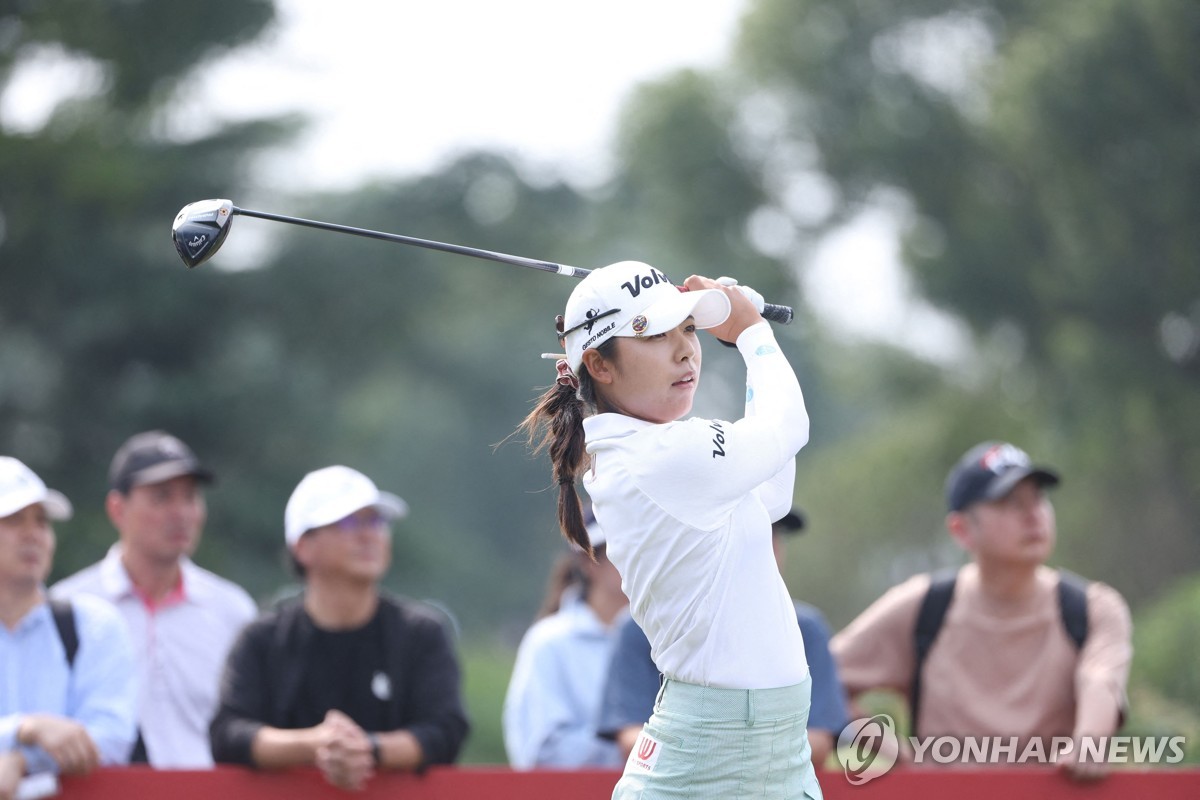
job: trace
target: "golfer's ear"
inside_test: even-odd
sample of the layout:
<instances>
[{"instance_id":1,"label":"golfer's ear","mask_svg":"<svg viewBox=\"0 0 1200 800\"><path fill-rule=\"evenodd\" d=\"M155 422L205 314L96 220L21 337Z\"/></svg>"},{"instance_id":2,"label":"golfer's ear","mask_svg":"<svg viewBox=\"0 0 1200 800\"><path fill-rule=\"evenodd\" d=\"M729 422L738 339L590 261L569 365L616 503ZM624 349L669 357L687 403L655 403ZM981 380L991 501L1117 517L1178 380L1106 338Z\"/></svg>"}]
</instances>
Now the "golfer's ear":
<instances>
[{"instance_id":1,"label":"golfer's ear","mask_svg":"<svg viewBox=\"0 0 1200 800\"><path fill-rule=\"evenodd\" d=\"M583 357L583 364L587 369L594 382L602 384L611 384L614 379L611 362L595 349L584 350Z\"/></svg>"}]
</instances>

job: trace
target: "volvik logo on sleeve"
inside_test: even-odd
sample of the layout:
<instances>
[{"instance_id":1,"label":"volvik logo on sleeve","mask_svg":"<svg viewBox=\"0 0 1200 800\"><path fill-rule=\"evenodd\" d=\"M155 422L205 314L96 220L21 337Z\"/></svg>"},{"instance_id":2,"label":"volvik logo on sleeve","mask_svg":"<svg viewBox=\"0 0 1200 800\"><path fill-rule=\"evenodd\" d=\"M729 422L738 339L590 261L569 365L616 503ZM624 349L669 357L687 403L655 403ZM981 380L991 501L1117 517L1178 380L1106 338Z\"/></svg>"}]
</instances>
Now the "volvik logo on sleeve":
<instances>
[{"instance_id":1,"label":"volvik logo on sleeve","mask_svg":"<svg viewBox=\"0 0 1200 800\"><path fill-rule=\"evenodd\" d=\"M621 288L625 289L634 298L638 297L641 293L642 289L648 289L661 283L672 285L665 273L650 267L650 274L646 275L636 274L631 281L627 281L621 284Z\"/></svg>"},{"instance_id":2,"label":"volvik logo on sleeve","mask_svg":"<svg viewBox=\"0 0 1200 800\"><path fill-rule=\"evenodd\" d=\"M726 455L724 448L725 438L725 433L720 422L712 421L709 427L715 432L712 441L713 445L712 458L723 457Z\"/></svg>"}]
</instances>

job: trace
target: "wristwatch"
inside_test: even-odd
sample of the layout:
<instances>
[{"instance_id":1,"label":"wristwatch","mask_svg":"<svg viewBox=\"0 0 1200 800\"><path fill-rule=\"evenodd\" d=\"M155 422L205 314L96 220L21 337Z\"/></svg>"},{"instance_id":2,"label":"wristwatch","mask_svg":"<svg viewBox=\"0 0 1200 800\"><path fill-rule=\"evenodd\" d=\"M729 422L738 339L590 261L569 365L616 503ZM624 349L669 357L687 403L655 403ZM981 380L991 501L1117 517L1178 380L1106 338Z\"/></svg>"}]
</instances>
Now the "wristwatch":
<instances>
[{"instance_id":1,"label":"wristwatch","mask_svg":"<svg viewBox=\"0 0 1200 800\"><path fill-rule=\"evenodd\" d=\"M370 743L373 761L375 766L377 767L381 765L381 747L378 735L374 733L368 733L367 736Z\"/></svg>"}]
</instances>

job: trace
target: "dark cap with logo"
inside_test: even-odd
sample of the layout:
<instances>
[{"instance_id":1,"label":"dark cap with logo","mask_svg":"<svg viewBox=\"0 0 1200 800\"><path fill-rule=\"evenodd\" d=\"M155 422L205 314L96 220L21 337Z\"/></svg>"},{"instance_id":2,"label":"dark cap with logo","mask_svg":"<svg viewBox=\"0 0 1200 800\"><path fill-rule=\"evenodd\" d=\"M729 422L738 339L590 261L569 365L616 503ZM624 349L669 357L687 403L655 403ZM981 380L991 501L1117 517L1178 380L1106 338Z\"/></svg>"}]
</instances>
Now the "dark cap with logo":
<instances>
[{"instance_id":1,"label":"dark cap with logo","mask_svg":"<svg viewBox=\"0 0 1200 800\"><path fill-rule=\"evenodd\" d=\"M191 476L203 483L211 483L214 479L213 473L201 465L192 450L179 439L161 430L154 430L134 435L121 446L113 458L109 474L109 487L126 495L135 486L157 483L183 476Z\"/></svg>"},{"instance_id":2,"label":"dark cap with logo","mask_svg":"<svg viewBox=\"0 0 1200 800\"><path fill-rule=\"evenodd\" d=\"M945 487L946 502L949 511L960 511L978 502L995 500L1004 497L1022 480L1032 477L1041 487L1052 487L1059 484L1060 478L1056 472L1048 468L1034 465L1028 455L1022 450L1009 443L989 441L977 445L965 453L951 470L947 477Z\"/></svg>"},{"instance_id":3,"label":"dark cap with logo","mask_svg":"<svg viewBox=\"0 0 1200 800\"><path fill-rule=\"evenodd\" d=\"M785 534L796 534L802 532L806 524L806 519L803 511L798 508L794 508L773 524L772 528L773 532Z\"/></svg>"}]
</instances>

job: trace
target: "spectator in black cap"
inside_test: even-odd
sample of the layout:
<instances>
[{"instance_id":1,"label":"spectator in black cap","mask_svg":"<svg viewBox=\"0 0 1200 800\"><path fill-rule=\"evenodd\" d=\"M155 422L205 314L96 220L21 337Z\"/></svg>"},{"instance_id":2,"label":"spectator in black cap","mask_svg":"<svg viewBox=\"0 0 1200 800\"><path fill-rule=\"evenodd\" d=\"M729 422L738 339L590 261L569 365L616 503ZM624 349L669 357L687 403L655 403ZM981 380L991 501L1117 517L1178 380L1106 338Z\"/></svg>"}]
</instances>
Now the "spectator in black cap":
<instances>
[{"instance_id":1,"label":"spectator in black cap","mask_svg":"<svg viewBox=\"0 0 1200 800\"><path fill-rule=\"evenodd\" d=\"M215 478L184 442L162 430L135 434L120 447L111 463L105 509L120 538L103 560L57 583L50 591L58 598L90 593L109 600L123 613L134 644L139 682L139 736L133 759L156 767L205 768L213 766L207 725L216 710L221 669L236 634L258 611L250 595L239 586L195 564L191 558L201 538L207 512L204 489Z\"/></svg>"},{"instance_id":2,"label":"spectator in black cap","mask_svg":"<svg viewBox=\"0 0 1200 800\"><path fill-rule=\"evenodd\" d=\"M1044 754L1053 751L1055 738L1074 737L1075 745L1054 760L1077 778L1095 778L1107 772L1104 764L1080 760L1082 737L1108 737L1116 731L1123 716L1126 683L1132 654L1130 613L1124 600L1112 587L1047 567L1056 539L1055 512L1045 491L1060 484L1057 471L1034 464L1025 452L1006 442L984 442L968 450L950 471L945 484L946 526L953 540L967 552L971 563L944 573L918 575L889 590L833 639L833 650L851 698L875 689L890 689L907 695L913 732L918 736L1015 737L1020 743L1013 759L1040 738Z\"/></svg>"},{"instance_id":3,"label":"spectator in black cap","mask_svg":"<svg viewBox=\"0 0 1200 800\"><path fill-rule=\"evenodd\" d=\"M643 726L651 716L662 677L652 658L649 640L631 617L621 624L611 660L601 706L599 734L602 738L615 740L624 756L628 756ZM842 686L829 648L830 630L823 615L815 606L795 601L796 613L812 678L811 707L808 722L808 736L814 766L820 768L831 754L838 734L849 720ZM805 529L806 521L802 511L794 508L772 526L775 557L781 571L784 567L787 539Z\"/></svg>"}]
</instances>

